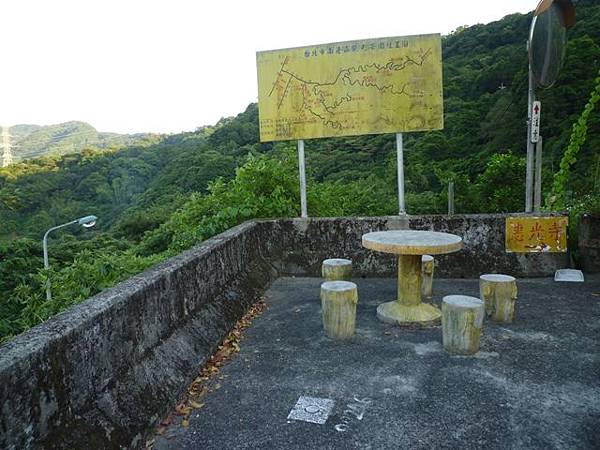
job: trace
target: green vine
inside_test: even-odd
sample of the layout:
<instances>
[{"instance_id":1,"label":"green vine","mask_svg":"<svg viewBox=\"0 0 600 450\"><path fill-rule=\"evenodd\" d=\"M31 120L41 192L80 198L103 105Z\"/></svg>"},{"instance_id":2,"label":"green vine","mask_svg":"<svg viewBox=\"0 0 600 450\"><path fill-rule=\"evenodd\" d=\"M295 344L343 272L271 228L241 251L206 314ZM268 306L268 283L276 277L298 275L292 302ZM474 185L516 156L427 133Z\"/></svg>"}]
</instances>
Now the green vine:
<instances>
[{"instance_id":1,"label":"green vine","mask_svg":"<svg viewBox=\"0 0 600 450\"><path fill-rule=\"evenodd\" d=\"M552 193L548 198L546 204L549 207L556 210L566 208L566 188L568 183L571 167L577 160L577 156L581 147L586 141L588 127L587 125L588 119L596 104L600 99L600 71L598 76L595 80L595 86L590 95L589 101L585 106L578 120L573 125L571 134L569 144L561 160L559 171L554 175L554 179Z\"/></svg>"}]
</instances>

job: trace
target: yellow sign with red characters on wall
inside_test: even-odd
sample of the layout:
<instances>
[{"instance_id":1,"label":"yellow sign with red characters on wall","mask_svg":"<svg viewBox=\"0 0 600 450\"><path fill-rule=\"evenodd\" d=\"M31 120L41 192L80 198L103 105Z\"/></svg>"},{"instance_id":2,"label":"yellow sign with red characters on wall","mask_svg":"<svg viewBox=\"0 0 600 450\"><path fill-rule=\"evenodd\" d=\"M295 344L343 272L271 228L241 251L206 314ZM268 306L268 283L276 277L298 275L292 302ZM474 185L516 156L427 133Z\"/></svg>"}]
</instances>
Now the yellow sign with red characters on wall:
<instances>
[{"instance_id":1,"label":"yellow sign with red characters on wall","mask_svg":"<svg viewBox=\"0 0 600 450\"><path fill-rule=\"evenodd\" d=\"M567 251L567 235L568 217L508 217L506 220L505 238L506 248L506 252L523 253L552 252L561 252L563 253Z\"/></svg>"}]
</instances>

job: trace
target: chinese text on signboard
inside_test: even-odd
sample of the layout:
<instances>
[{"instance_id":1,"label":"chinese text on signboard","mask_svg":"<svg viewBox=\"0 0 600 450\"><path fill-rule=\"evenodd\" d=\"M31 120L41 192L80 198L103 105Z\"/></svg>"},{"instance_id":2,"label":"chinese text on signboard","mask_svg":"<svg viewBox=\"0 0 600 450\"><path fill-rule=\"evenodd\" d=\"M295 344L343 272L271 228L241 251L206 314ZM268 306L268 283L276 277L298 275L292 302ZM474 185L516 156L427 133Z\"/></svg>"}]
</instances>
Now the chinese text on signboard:
<instances>
[{"instance_id":1,"label":"chinese text on signboard","mask_svg":"<svg viewBox=\"0 0 600 450\"><path fill-rule=\"evenodd\" d=\"M261 141L285 140L378 133L432 130L443 128L441 45L440 35L434 34L353 41L257 53L260 132Z\"/></svg>"},{"instance_id":2,"label":"chinese text on signboard","mask_svg":"<svg viewBox=\"0 0 600 450\"><path fill-rule=\"evenodd\" d=\"M568 217L510 217L506 219L506 251L518 253L543 252L567 252L567 233Z\"/></svg>"}]
</instances>

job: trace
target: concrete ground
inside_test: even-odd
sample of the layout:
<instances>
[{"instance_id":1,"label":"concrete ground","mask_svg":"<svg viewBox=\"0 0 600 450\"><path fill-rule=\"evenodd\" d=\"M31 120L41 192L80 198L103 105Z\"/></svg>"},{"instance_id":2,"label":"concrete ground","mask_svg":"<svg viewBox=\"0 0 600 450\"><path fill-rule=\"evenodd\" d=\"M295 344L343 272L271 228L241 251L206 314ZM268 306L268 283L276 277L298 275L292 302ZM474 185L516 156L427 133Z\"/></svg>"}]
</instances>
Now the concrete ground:
<instances>
[{"instance_id":1,"label":"concrete ground","mask_svg":"<svg viewBox=\"0 0 600 450\"><path fill-rule=\"evenodd\" d=\"M513 449L600 449L600 276L588 276L585 283L556 283L550 279L518 279L519 294L516 323L504 326L485 321L480 353L474 357L449 356L441 347L441 327L420 330L404 329L379 322L376 318L376 305L396 298L395 279L357 279L359 298L356 336L347 342L329 340L322 330L319 295L320 278L280 278L267 293L268 309L246 330L240 352L222 370L221 387L204 397L205 406L191 414L189 429L173 424L168 431L169 438L157 437L156 449L406 449L458 448ZM331 415L321 425L287 418L301 395L333 400ZM434 280L434 302L439 304L444 294L478 295L478 279Z\"/></svg>"}]
</instances>

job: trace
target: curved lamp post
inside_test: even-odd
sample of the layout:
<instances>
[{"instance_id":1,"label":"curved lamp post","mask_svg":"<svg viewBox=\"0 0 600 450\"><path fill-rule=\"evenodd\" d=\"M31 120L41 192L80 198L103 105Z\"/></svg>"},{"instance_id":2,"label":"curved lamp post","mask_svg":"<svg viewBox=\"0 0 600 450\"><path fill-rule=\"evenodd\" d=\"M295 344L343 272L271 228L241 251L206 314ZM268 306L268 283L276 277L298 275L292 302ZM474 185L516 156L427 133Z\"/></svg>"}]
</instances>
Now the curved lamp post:
<instances>
[{"instance_id":1,"label":"curved lamp post","mask_svg":"<svg viewBox=\"0 0 600 450\"><path fill-rule=\"evenodd\" d=\"M89 215L48 229L44 235L43 240L43 248L44 264L44 268L49 268L49 264L47 244L47 240L49 233L60 228L75 224L78 224L86 228L93 227L96 223L97 217L93 215ZM46 296L47 300L51 300L50 280L48 280L46 287Z\"/></svg>"}]
</instances>

